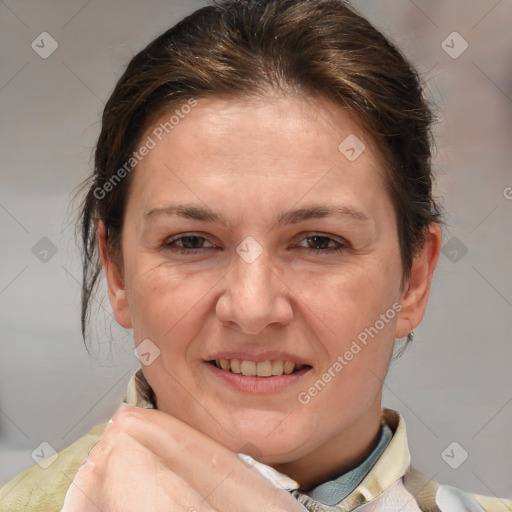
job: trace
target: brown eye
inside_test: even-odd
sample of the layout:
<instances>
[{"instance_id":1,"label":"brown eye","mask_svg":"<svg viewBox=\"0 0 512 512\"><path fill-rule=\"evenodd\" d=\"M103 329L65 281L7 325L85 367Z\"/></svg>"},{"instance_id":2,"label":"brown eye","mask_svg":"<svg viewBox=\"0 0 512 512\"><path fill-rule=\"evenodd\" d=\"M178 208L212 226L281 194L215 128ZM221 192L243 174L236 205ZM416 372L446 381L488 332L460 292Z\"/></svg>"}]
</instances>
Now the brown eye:
<instances>
[{"instance_id":1,"label":"brown eye","mask_svg":"<svg viewBox=\"0 0 512 512\"><path fill-rule=\"evenodd\" d=\"M194 236L184 236L174 241L181 241L181 246L185 248L192 249L196 249L201 248L202 244L204 243L205 239L204 237Z\"/></svg>"},{"instance_id":2,"label":"brown eye","mask_svg":"<svg viewBox=\"0 0 512 512\"><path fill-rule=\"evenodd\" d=\"M333 240L329 238L324 236L313 235L315 236L312 236L307 238L308 242L308 247L314 249L324 249L329 248L329 242Z\"/></svg>"},{"instance_id":3,"label":"brown eye","mask_svg":"<svg viewBox=\"0 0 512 512\"><path fill-rule=\"evenodd\" d=\"M305 241L307 246L300 245L299 243L298 247L301 247L309 251L312 251L317 254L324 253L336 253L346 249L347 245L340 242L331 237L324 235L317 234L313 234L304 238L301 242Z\"/></svg>"},{"instance_id":4,"label":"brown eye","mask_svg":"<svg viewBox=\"0 0 512 512\"><path fill-rule=\"evenodd\" d=\"M209 243L206 238L198 235L183 235L175 238L171 240L164 241L163 247L167 250L175 252L179 252L183 254L198 254L207 249L211 247L216 247L212 244L210 244L210 247L204 247L204 242Z\"/></svg>"}]
</instances>

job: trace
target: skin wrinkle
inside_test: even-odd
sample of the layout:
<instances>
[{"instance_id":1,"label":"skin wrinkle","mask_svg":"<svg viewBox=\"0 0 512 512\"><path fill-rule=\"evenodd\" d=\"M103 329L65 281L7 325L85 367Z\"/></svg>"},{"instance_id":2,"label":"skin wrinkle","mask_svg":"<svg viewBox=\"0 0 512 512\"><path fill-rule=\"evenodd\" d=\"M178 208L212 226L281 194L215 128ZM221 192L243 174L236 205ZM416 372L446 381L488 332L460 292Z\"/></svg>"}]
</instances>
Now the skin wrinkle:
<instances>
[{"instance_id":1,"label":"skin wrinkle","mask_svg":"<svg viewBox=\"0 0 512 512\"><path fill-rule=\"evenodd\" d=\"M122 238L123 276L117 275L113 265L107 273L110 300L118 323L127 328L133 328L135 340L151 339L161 350L160 358L143 370L161 409L236 452L249 440L263 454L260 460L293 477L306 487L353 466L365 458L374 446L380 423L382 383L390 363L395 337L402 337L422 319L424 304L411 295L401 312L306 406L297 403L298 392L308 389L350 346L353 339L396 302L404 301L407 290L400 291L402 272L395 212L378 169L381 162L359 126L341 109L331 112L326 123L326 105L313 100L307 103L295 98L282 98L269 104L206 98L137 166L128 200ZM298 385L277 394L253 395L229 388L213 377L203 361L207 354L221 350L249 351L262 348L289 351L310 362L313 368ZM366 213L371 222L338 222L321 218L287 226L269 226L277 212L325 203L352 205ZM174 218L144 231L144 212L159 205L171 203L206 205L235 223L230 231L217 224ZM199 255L188 256L156 248L161 241L188 232L220 239L223 251L208 249ZM334 238L346 236L355 248L322 256L288 246L301 233L318 232ZM336 147L351 132L365 142L366 150L355 162L349 162ZM246 236L253 236L265 249L258 259L249 265L234 250ZM288 180L290 186L282 187L282 177ZM324 173L335 164L335 172Z\"/></svg>"}]
</instances>

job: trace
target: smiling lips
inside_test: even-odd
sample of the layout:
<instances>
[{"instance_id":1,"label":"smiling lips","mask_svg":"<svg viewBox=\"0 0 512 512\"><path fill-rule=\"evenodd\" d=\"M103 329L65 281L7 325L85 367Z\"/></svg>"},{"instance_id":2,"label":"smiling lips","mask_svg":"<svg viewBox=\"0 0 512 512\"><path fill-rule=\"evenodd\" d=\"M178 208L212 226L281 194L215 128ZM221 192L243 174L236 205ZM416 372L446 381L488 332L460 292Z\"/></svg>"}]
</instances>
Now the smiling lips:
<instances>
[{"instance_id":1,"label":"smiling lips","mask_svg":"<svg viewBox=\"0 0 512 512\"><path fill-rule=\"evenodd\" d=\"M232 359L217 359L210 362L218 368L237 374L241 374L246 376L270 377L275 376L288 375L300 370L304 367L304 365L289 361L279 360L268 360L257 362L248 360Z\"/></svg>"}]
</instances>

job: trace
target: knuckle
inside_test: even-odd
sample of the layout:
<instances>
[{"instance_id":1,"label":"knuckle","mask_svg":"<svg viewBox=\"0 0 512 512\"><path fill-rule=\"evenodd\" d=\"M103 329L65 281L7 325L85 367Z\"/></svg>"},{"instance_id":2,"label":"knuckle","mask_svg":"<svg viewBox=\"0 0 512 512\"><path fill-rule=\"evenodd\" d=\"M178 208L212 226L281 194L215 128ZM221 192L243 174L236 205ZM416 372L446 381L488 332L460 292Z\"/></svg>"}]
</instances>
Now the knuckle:
<instances>
[{"instance_id":1,"label":"knuckle","mask_svg":"<svg viewBox=\"0 0 512 512\"><path fill-rule=\"evenodd\" d=\"M128 433L138 428L144 421L138 408L134 407L122 407L115 413L112 419L112 430L122 430Z\"/></svg>"},{"instance_id":2,"label":"knuckle","mask_svg":"<svg viewBox=\"0 0 512 512\"><path fill-rule=\"evenodd\" d=\"M89 452L87 459L83 466L90 470L95 470L99 464L103 461L108 457L112 450L112 444L103 438L95 444Z\"/></svg>"}]
</instances>

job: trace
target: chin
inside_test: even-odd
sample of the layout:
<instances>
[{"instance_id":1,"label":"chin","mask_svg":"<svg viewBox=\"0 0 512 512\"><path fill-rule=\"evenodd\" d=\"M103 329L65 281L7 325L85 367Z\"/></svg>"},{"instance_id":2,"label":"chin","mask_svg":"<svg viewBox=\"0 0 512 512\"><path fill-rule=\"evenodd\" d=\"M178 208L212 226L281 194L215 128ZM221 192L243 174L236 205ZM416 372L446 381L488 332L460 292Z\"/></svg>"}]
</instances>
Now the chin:
<instances>
[{"instance_id":1,"label":"chin","mask_svg":"<svg viewBox=\"0 0 512 512\"><path fill-rule=\"evenodd\" d=\"M295 425L291 429L289 424L281 428L286 423L281 416L279 422L262 419L258 422L246 423L244 427L238 423L233 423L229 431L233 436L223 431L215 433L221 434L220 439L209 431L205 433L233 451L244 453L265 464L287 463L303 456L315 447L309 446L313 438L310 427Z\"/></svg>"}]
</instances>

